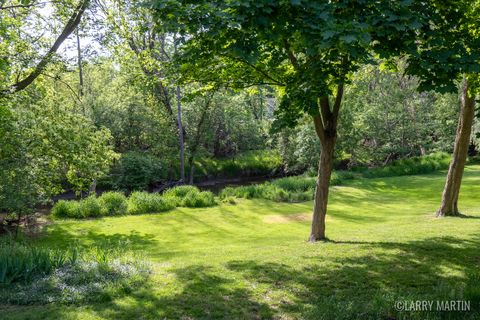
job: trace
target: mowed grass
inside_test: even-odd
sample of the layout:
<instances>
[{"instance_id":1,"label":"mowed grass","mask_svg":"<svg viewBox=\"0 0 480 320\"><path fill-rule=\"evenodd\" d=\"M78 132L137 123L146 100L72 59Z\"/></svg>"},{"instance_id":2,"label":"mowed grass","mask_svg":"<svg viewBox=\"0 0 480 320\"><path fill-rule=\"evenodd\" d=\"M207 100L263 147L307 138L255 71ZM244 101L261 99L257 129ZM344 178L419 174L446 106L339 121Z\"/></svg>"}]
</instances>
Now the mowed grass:
<instances>
[{"instance_id":1,"label":"mowed grass","mask_svg":"<svg viewBox=\"0 0 480 320\"><path fill-rule=\"evenodd\" d=\"M480 165L467 167L460 197L460 207L467 217L438 219L433 216L439 204L446 172L427 175L355 180L344 186L332 187L327 224L329 242L312 244L305 241L308 237L312 202L290 204L259 200L238 200L237 205L223 204L216 207L200 209L179 208L162 214L116 217L82 221L58 221L48 227L44 236L34 240L55 247L66 247L73 242L85 245L108 243L113 246L128 239L130 248L141 251L154 265L154 274L147 285L113 301L87 305L0 306L0 319L289 319L410 319L479 318L478 295L473 297L470 312L399 312L393 307L396 300L449 300L463 297L462 289L472 287L469 276L480 270Z\"/></svg>"}]
</instances>

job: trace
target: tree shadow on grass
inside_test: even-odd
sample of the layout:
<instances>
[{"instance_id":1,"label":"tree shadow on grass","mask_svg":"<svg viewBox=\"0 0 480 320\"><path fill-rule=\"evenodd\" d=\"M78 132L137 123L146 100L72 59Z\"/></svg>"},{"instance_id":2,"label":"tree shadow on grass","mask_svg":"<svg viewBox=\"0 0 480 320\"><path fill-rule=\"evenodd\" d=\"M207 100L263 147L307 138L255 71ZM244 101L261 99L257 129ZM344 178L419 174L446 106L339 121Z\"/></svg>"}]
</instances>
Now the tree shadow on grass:
<instances>
[{"instance_id":1,"label":"tree shadow on grass","mask_svg":"<svg viewBox=\"0 0 480 320\"><path fill-rule=\"evenodd\" d=\"M106 319L323 319L480 319L480 280L467 277L471 273L478 273L480 264L480 236L467 240L451 237L439 237L405 243L391 242L363 242L347 241L328 242L312 246L312 251L321 250L323 246L330 246L341 252L346 247L359 246L359 254L339 255L332 256L317 254L299 257L295 263L278 261L246 260L231 259L218 266L211 266L201 260L193 265L174 267L156 271L166 273L157 275L157 280L128 293L126 298L105 303L87 306L96 316ZM427 312L396 311L394 307L395 301L440 300L459 300L471 300L471 312L440 312L435 310ZM63 316L59 308L58 313L52 312L49 316L53 318ZM161 286L169 286L165 291Z\"/></svg>"},{"instance_id":2,"label":"tree shadow on grass","mask_svg":"<svg viewBox=\"0 0 480 320\"><path fill-rule=\"evenodd\" d=\"M294 266L277 261L273 262L253 260L233 260L225 262L224 268L200 265L196 265L173 269L177 292L171 292L167 295L155 295L155 289L146 287L130 296L132 303L125 305L116 304L108 306L100 305L93 310L101 316L108 318L128 318L140 315L145 318L190 319L278 319L282 318L317 319L478 319L480 295L469 295L464 289L480 286L479 282L472 282L464 275L477 271L480 264L480 237L465 241L452 237L442 237L407 243L383 242L333 242L319 245L334 245L340 251L344 245L359 245L372 254L353 257L322 257L314 256L302 257L303 264ZM471 300L471 312L400 312L394 309L394 301L439 300L454 300ZM445 268L452 268L449 273Z\"/></svg>"},{"instance_id":3,"label":"tree shadow on grass","mask_svg":"<svg viewBox=\"0 0 480 320\"><path fill-rule=\"evenodd\" d=\"M480 219L480 216L475 216L463 214L459 214L458 216L451 216L451 218L455 218L468 219Z\"/></svg>"},{"instance_id":4,"label":"tree shadow on grass","mask_svg":"<svg viewBox=\"0 0 480 320\"><path fill-rule=\"evenodd\" d=\"M234 261L228 263L228 268L253 282L266 285L272 291L282 292L287 288L295 293L291 301L279 306L279 313L296 314L305 319L476 319L480 319L480 291L473 288L480 288L479 278L469 278L469 274L476 273L480 264L480 238L466 241L451 237L442 237L407 243L379 242L331 242L341 250L342 245L360 245L372 250L372 255L357 257L342 257L330 259L325 263L317 257L304 257L304 267L296 268L278 262ZM440 312L435 309L428 312L400 312L394 308L395 301L440 300L459 300L471 300L471 312ZM453 272L446 273L446 267L453 268Z\"/></svg>"},{"instance_id":5,"label":"tree shadow on grass","mask_svg":"<svg viewBox=\"0 0 480 320\"><path fill-rule=\"evenodd\" d=\"M165 258L171 257L175 253L159 250L159 245L154 234L142 233L132 230L128 233L121 233L107 234L93 230L77 231L73 231L60 225L56 225L54 228L50 228L47 232L49 236L38 239L37 243L43 244L52 247L66 249L73 246L78 245L82 247L107 247L113 249L119 249L135 251L136 252L151 251L155 250L162 254L160 257Z\"/></svg>"},{"instance_id":6,"label":"tree shadow on grass","mask_svg":"<svg viewBox=\"0 0 480 320\"><path fill-rule=\"evenodd\" d=\"M252 295L251 290L237 286L234 280L223 276L216 268L203 266L189 266L173 270L175 280L179 285L178 291L170 295L158 295L158 289L153 288L152 284L131 293L127 303L116 303L96 305L92 308L95 313L102 318L109 319L230 319L273 319L273 313L266 303L256 301Z\"/></svg>"}]
</instances>

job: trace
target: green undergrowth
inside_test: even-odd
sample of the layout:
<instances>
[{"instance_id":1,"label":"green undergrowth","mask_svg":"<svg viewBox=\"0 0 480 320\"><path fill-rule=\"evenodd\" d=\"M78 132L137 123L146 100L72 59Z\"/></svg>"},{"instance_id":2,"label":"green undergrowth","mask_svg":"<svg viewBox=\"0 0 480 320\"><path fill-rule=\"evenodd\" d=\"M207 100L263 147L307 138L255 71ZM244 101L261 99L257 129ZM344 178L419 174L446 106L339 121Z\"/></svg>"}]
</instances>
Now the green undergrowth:
<instances>
[{"instance_id":1,"label":"green undergrowth","mask_svg":"<svg viewBox=\"0 0 480 320\"><path fill-rule=\"evenodd\" d=\"M221 159L209 158L201 158L195 162L195 178L200 180L208 178L220 178L225 177L229 178L243 176L241 177L259 176L272 174L279 170L282 166L282 158L278 153L272 150L255 150L242 153L236 156Z\"/></svg>"},{"instance_id":2,"label":"green undergrowth","mask_svg":"<svg viewBox=\"0 0 480 320\"><path fill-rule=\"evenodd\" d=\"M158 213L168 211L178 207L208 207L216 204L214 194L208 191L200 191L197 187L191 186L178 186L168 190L163 194L143 192L134 192L127 198L123 193L117 192L107 192L98 197L90 196L84 199L77 201L58 201L54 206L51 211L52 216L56 218L74 218L78 219L108 216L131 215L137 214Z\"/></svg>"},{"instance_id":3,"label":"green undergrowth","mask_svg":"<svg viewBox=\"0 0 480 320\"><path fill-rule=\"evenodd\" d=\"M219 196L223 199L230 197L244 198L249 199L258 198L282 202L299 202L312 200L314 196L314 192L316 185L316 171L310 171L302 175L277 179L260 184L236 187L228 187L222 190ZM432 172L448 168L450 160L450 155L443 153L436 153L427 156L398 160L384 167L374 168L357 167L350 171L336 171L332 172L330 184L332 186L344 185L347 181L355 179L370 178L389 177L432 173Z\"/></svg>"},{"instance_id":4,"label":"green undergrowth","mask_svg":"<svg viewBox=\"0 0 480 320\"><path fill-rule=\"evenodd\" d=\"M33 243L5 238L0 238L0 302L18 305L44 304L49 303L82 303L90 301L108 301L115 297L130 291L145 282L150 273L150 265L137 253L131 252L128 248L128 244L124 243L113 245L91 246L87 249L73 245L67 249L51 248L44 246L38 246Z\"/></svg>"}]
</instances>

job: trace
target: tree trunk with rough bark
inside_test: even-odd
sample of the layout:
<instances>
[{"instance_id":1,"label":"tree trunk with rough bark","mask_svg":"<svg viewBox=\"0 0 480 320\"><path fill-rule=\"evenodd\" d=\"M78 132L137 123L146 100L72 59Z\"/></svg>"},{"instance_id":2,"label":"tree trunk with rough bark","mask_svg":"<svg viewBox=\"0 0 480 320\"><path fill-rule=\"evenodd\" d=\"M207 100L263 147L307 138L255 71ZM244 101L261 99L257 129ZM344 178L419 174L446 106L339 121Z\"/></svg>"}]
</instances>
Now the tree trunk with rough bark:
<instances>
[{"instance_id":1,"label":"tree trunk with rough bark","mask_svg":"<svg viewBox=\"0 0 480 320\"><path fill-rule=\"evenodd\" d=\"M321 144L322 151L320 157L317 180L315 192L314 204L311 231L309 241L314 242L328 239L325 234L327 207L330 181L333 166L333 158L337 135L337 128L338 116L342 101L344 85L338 85L334 104L331 109L328 97L321 97L319 103L319 114L313 117L316 132Z\"/></svg>"},{"instance_id":2,"label":"tree trunk with rough bark","mask_svg":"<svg viewBox=\"0 0 480 320\"><path fill-rule=\"evenodd\" d=\"M325 232L326 217L329 191L329 186L333 165L333 157L335 141L335 138L332 138L322 144L322 149L319 164L318 173L315 192L314 205L312 224L310 237L309 241L313 242L326 239Z\"/></svg>"},{"instance_id":3,"label":"tree trunk with rough bark","mask_svg":"<svg viewBox=\"0 0 480 320\"><path fill-rule=\"evenodd\" d=\"M475 97L470 95L468 91L469 87L468 82L465 81L462 96L461 110L458 123L456 136L454 150L447 177L442 197L441 205L437 213L437 217L450 216L458 216L460 213L458 209L458 200L464 169L466 163L473 121L475 114Z\"/></svg>"}]
</instances>

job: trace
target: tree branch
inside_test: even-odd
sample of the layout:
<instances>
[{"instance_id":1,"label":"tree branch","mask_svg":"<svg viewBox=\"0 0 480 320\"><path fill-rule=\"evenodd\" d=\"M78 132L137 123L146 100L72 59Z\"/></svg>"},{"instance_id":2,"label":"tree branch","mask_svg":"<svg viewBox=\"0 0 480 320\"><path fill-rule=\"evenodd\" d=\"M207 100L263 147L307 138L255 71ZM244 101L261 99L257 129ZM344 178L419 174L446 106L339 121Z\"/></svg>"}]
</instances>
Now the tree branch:
<instances>
[{"instance_id":1,"label":"tree branch","mask_svg":"<svg viewBox=\"0 0 480 320\"><path fill-rule=\"evenodd\" d=\"M339 112L341 105L342 100L344 91L344 84L342 83L338 85L337 90L337 91L333 108L333 114L335 121L337 120Z\"/></svg>"},{"instance_id":2,"label":"tree branch","mask_svg":"<svg viewBox=\"0 0 480 320\"><path fill-rule=\"evenodd\" d=\"M24 89L30 85L44 70L51 58L56 52L60 46L69 36L76 28L79 24L82 16L84 12L90 3L90 0L82 0L77 7L74 13L70 18L64 28L61 34L59 35L50 49L43 57L32 72L28 76L22 80L16 83L8 89L0 90L0 96L15 93Z\"/></svg>"},{"instance_id":3,"label":"tree branch","mask_svg":"<svg viewBox=\"0 0 480 320\"><path fill-rule=\"evenodd\" d=\"M325 140L325 131L320 114L319 114L312 117L313 118L315 130L319 139L322 145Z\"/></svg>"},{"instance_id":4,"label":"tree branch","mask_svg":"<svg viewBox=\"0 0 480 320\"><path fill-rule=\"evenodd\" d=\"M321 121L322 119L324 129L327 129L328 125L328 122L332 115L331 111L330 110L330 106L328 96L323 96L325 97L320 97L320 109Z\"/></svg>"},{"instance_id":5,"label":"tree branch","mask_svg":"<svg viewBox=\"0 0 480 320\"><path fill-rule=\"evenodd\" d=\"M284 47L286 51L290 61L296 70L298 70L300 67L298 60L295 56L293 52L292 53L290 44L286 38L284 38Z\"/></svg>"},{"instance_id":6,"label":"tree branch","mask_svg":"<svg viewBox=\"0 0 480 320\"><path fill-rule=\"evenodd\" d=\"M49 2L42 2L40 3L35 3L22 5L22 4L17 5L1 6L0 5L0 10L14 9L19 8L29 8L35 6L42 5L47 3Z\"/></svg>"},{"instance_id":7,"label":"tree branch","mask_svg":"<svg viewBox=\"0 0 480 320\"><path fill-rule=\"evenodd\" d=\"M263 70L245 60L239 58L226 55L227 58L230 58L238 61L245 64L261 74L266 78L270 80L277 85L282 86L284 86L284 83L274 78L267 73Z\"/></svg>"},{"instance_id":8,"label":"tree branch","mask_svg":"<svg viewBox=\"0 0 480 320\"><path fill-rule=\"evenodd\" d=\"M53 76L45 73L42 75L52 79L56 81L58 81L66 86L72 93L77 100L81 103L81 101L80 97L77 93L68 83L64 81L58 76Z\"/></svg>"},{"instance_id":9,"label":"tree branch","mask_svg":"<svg viewBox=\"0 0 480 320\"><path fill-rule=\"evenodd\" d=\"M144 74L148 77L155 77L157 78L154 85L154 92L162 101L169 115L173 117L173 110L170 101L169 94L167 89L164 85L161 80L160 74L157 74L153 71L148 70L142 62L140 61L141 57L141 52L140 50L134 41L133 37L129 37L128 42L129 46L133 52L134 52L138 59L137 60Z\"/></svg>"}]
</instances>

